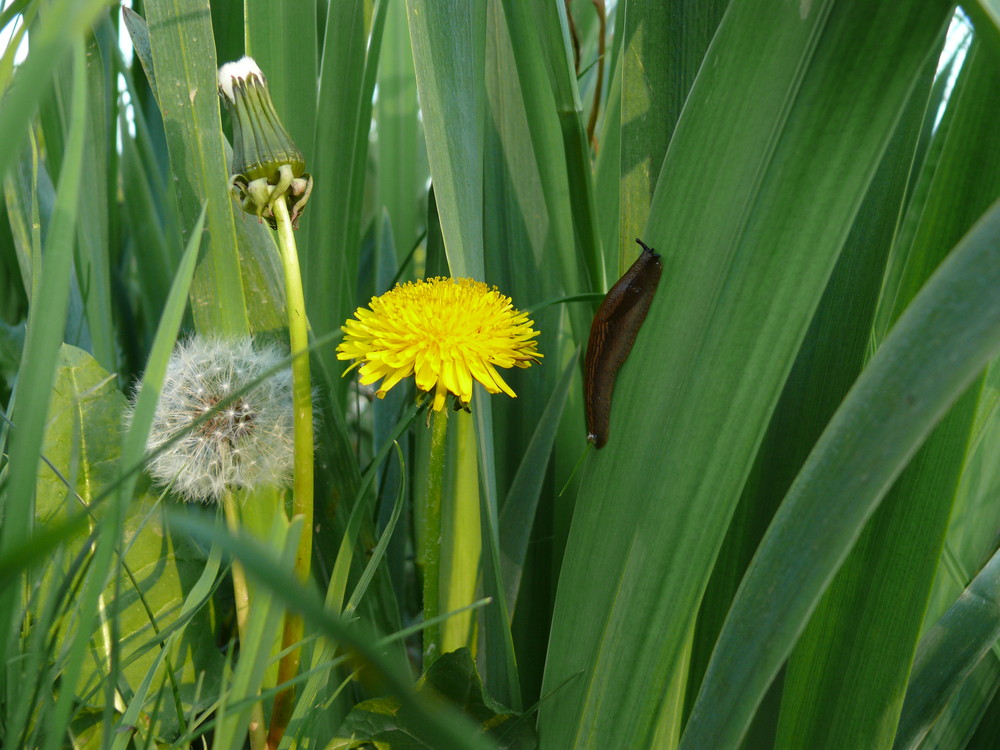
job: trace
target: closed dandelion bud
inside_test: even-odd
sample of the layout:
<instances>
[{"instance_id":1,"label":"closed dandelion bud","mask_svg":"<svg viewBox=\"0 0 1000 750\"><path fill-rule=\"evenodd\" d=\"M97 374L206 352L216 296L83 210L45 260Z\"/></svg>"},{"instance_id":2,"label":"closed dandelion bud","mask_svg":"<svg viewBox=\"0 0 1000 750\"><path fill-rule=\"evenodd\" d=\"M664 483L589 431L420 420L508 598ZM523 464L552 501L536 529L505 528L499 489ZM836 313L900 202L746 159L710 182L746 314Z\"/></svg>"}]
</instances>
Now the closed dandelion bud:
<instances>
[{"instance_id":1,"label":"closed dandelion bud","mask_svg":"<svg viewBox=\"0 0 1000 750\"><path fill-rule=\"evenodd\" d=\"M245 57L220 67L218 77L220 95L232 117L233 127L233 153L231 189L245 211L254 214L274 228L276 224L272 211L273 203L281 197L287 197L290 217L294 226L311 193L313 179L305 170L305 160L284 127L273 105L263 73L252 58Z\"/></svg>"},{"instance_id":2,"label":"closed dandelion bud","mask_svg":"<svg viewBox=\"0 0 1000 750\"><path fill-rule=\"evenodd\" d=\"M233 341L194 337L178 345L171 357L147 443L149 472L157 483L171 487L175 493L190 501L216 502L228 489L253 488L263 484L283 486L290 482L294 461L293 438L292 389L290 371L285 368L251 386L265 373L279 365L286 358L277 347L256 346L248 339Z\"/></svg>"}]
</instances>

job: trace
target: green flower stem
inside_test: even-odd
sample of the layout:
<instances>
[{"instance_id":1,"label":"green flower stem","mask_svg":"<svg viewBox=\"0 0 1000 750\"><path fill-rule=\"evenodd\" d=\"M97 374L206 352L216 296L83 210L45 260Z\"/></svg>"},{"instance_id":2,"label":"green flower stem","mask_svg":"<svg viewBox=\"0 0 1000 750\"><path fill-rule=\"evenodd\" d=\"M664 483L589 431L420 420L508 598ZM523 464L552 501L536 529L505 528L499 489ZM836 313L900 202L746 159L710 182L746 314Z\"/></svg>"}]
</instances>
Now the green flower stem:
<instances>
[{"instance_id":1,"label":"green flower stem","mask_svg":"<svg viewBox=\"0 0 1000 750\"><path fill-rule=\"evenodd\" d=\"M278 245L284 271L292 367L294 422L294 450L293 515L301 515L305 519L295 563L295 572L301 581L309 580L313 522L313 459L314 449L312 395L308 349L308 329L302 283L296 246L285 197L279 197L272 209L277 223ZM275 699L268 739L268 747L277 747L292 715L294 688L279 692ZM286 613L282 636L282 651L303 640L303 623L301 617L292 613ZM288 652L279 662L278 685L294 678L298 674L301 652L296 648Z\"/></svg>"},{"instance_id":2,"label":"green flower stem","mask_svg":"<svg viewBox=\"0 0 1000 750\"><path fill-rule=\"evenodd\" d=\"M246 635L247 621L250 605L250 596L244 569L239 562L233 561L231 569L232 574L238 632L242 643ZM252 706L249 728L249 737L252 750L264 750L266 746L266 735L262 703L258 702ZM232 492L227 490L224 494L222 500L224 511L229 529L235 533L239 531L241 526L240 512Z\"/></svg>"},{"instance_id":3,"label":"green flower stem","mask_svg":"<svg viewBox=\"0 0 1000 750\"><path fill-rule=\"evenodd\" d=\"M426 622L437 617L440 611L441 528L441 503L445 461L448 414L448 408L433 412L432 432L428 472L428 488L426 496L424 515L424 551L425 557L423 577L423 617ZM441 653L441 628L438 622L426 627L423 634L423 670L425 671Z\"/></svg>"}]
</instances>

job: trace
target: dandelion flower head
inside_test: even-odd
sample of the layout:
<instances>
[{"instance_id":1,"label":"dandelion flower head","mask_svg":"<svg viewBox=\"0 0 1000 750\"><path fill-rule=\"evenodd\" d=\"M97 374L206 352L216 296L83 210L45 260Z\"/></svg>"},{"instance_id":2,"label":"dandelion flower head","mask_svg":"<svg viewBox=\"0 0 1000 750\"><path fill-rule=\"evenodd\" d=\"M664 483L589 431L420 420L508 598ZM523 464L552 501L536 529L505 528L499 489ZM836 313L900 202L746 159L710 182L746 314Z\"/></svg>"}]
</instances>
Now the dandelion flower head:
<instances>
[{"instance_id":1,"label":"dandelion flower head","mask_svg":"<svg viewBox=\"0 0 1000 750\"><path fill-rule=\"evenodd\" d=\"M287 357L276 347L254 345L249 338L232 341L195 336L177 346L170 359L147 444L147 453L156 452L179 434L181 438L154 455L147 464L151 475L160 484L172 486L173 491L187 500L215 501L228 489L252 488L262 484L287 485L291 477L294 463L291 372L286 368L243 390ZM236 393L240 394L199 423L212 409Z\"/></svg>"},{"instance_id":2,"label":"dandelion flower head","mask_svg":"<svg viewBox=\"0 0 1000 750\"><path fill-rule=\"evenodd\" d=\"M383 379L377 394L380 398L403 379L413 374L418 389L433 393L433 410L444 409L447 393L453 393L464 406L472 399L473 378L492 394L503 392L512 397L517 397L496 368L528 367L543 356L537 352L536 332L528 315L515 309L510 299L484 283L469 279L455 279L438 277L403 284L372 300L369 308L359 308L341 329L345 335L337 350L339 360L355 360L363 386Z\"/></svg>"}]
</instances>

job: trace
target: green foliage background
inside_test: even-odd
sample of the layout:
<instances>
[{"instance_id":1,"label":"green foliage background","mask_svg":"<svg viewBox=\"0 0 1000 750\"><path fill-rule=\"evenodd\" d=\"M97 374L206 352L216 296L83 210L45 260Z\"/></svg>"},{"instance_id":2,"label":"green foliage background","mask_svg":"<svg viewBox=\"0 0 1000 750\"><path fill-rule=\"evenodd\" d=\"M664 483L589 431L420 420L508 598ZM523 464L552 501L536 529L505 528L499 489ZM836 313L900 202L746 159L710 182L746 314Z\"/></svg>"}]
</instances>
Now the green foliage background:
<instances>
[{"instance_id":1,"label":"green foliage background","mask_svg":"<svg viewBox=\"0 0 1000 750\"><path fill-rule=\"evenodd\" d=\"M1000 7L995 0L899 3L617 0L602 27L592 2L493 0L146 0L131 12L103 0L10 0L0 18L14 37L0 59L0 520L0 742L11 748L243 747L253 704L278 692L270 657L286 609L305 616L307 638L294 715L282 747L354 747L376 738L395 747L993 748L1000 721L1000 564L1000 372ZM265 71L276 106L316 181L297 233L314 347L311 353L318 411L313 579L304 587L290 573L297 525L281 521L230 534L207 509L183 507L150 486L140 470L150 415L174 341L190 333L247 333L285 341L284 288L272 233L236 208L227 190L230 126L215 94L217 64L251 54ZM342 320L397 281L430 275L475 276L532 310L545 364L509 375L517 400L477 392L471 413L453 416L446 463L443 595L453 615L442 624L448 656L418 684L422 518L429 436L402 386L382 401L343 378L334 351ZM636 236L663 254L664 278L616 388L608 446L585 454L580 360L598 298L637 257ZM235 647L228 565L237 558L254 583L253 630ZM130 426L120 418L133 391L140 401ZM14 61L22 34L30 51Z\"/></svg>"}]
</instances>

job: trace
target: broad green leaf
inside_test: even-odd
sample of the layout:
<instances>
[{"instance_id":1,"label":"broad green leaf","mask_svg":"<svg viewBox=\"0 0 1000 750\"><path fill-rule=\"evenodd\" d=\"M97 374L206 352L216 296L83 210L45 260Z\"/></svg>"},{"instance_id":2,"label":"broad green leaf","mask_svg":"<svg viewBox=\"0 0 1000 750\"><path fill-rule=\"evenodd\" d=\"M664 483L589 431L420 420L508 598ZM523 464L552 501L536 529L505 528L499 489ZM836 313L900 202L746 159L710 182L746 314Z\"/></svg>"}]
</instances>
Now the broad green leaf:
<instances>
[{"instance_id":1,"label":"broad green leaf","mask_svg":"<svg viewBox=\"0 0 1000 750\"><path fill-rule=\"evenodd\" d=\"M689 686L688 711L698 690L718 634L743 575L779 503L820 434L861 371L869 348L871 324L887 258L897 223L897 217L924 108L924 97L914 95L875 175L803 342L755 459L705 593L699 614ZM758 711L758 731L768 733L772 744L780 698L780 693L768 705L775 709L768 718ZM929 65L924 76L933 75L934 65ZM756 742L765 744L758 735Z\"/></svg>"},{"instance_id":2,"label":"broad green leaf","mask_svg":"<svg viewBox=\"0 0 1000 750\"><path fill-rule=\"evenodd\" d=\"M118 477L121 449L120 436L126 404L112 377L87 353L65 344L61 351L42 451L46 460L39 468L36 505L39 522L50 528L96 502ZM131 663L121 672L117 691L137 688L156 659L159 650L149 650L148 639L175 619L184 596L182 582L199 572L204 563L197 551L183 544L179 549L164 529L155 498L147 494L131 504L122 544L127 575L119 598L112 583L102 598L106 618L114 617L121 634L121 658ZM173 652L183 699L188 708L193 700L197 669L209 669L219 657L208 620L202 618ZM105 619L90 644L75 694L100 707L104 696L98 688L108 676L110 661L110 619ZM54 589L65 570L54 564L45 571ZM176 727L178 717L166 713L162 720L166 728Z\"/></svg>"},{"instance_id":3,"label":"broad green leaf","mask_svg":"<svg viewBox=\"0 0 1000 750\"><path fill-rule=\"evenodd\" d=\"M416 690L434 700L444 700L458 708L478 726L478 731L494 741L495 747L512 750L531 750L537 746L537 740L531 723L495 701L484 691L482 683L468 649L463 648L444 654L434 662L418 684ZM356 705L338 730L336 737L328 747L332 750L348 750L371 744L387 744L399 749L410 748L416 750L427 747L419 732L402 717L397 716L400 706L399 700L391 698L380 698L362 702Z\"/></svg>"},{"instance_id":4,"label":"broad green leaf","mask_svg":"<svg viewBox=\"0 0 1000 750\"><path fill-rule=\"evenodd\" d=\"M694 748L740 736L762 693L792 647L823 592L890 486L948 407L1000 349L1000 297L988 292L1000 279L1000 203L995 203L940 267L900 319L835 416L791 488L748 571L723 630L682 742Z\"/></svg>"},{"instance_id":5,"label":"broad green leaf","mask_svg":"<svg viewBox=\"0 0 1000 750\"><path fill-rule=\"evenodd\" d=\"M652 0L629 0L624 6L625 31L623 40L620 123L620 176L619 231L616 245L605 249L606 264L615 279L625 272L635 259L634 237L642 235L647 223L651 201L668 143L709 44L728 4L728 0L715 0L711 2L670 4ZM662 54L665 46L674 52L670 55Z\"/></svg>"},{"instance_id":6,"label":"broad green leaf","mask_svg":"<svg viewBox=\"0 0 1000 750\"><path fill-rule=\"evenodd\" d=\"M974 420L982 386L981 382L956 403L911 461L879 507L818 608L790 661L778 743L780 747L839 747L861 743L876 747L890 746L952 508L972 440ZM892 307L897 318L945 254L967 231L973 219L1000 194L1000 149L992 148L994 133L988 122L1000 115L996 100L988 95L1000 82L986 58L972 50L951 101L946 141L929 195L909 207L920 216L909 252L901 284L893 289Z\"/></svg>"},{"instance_id":7,"label":"broad green leaf","mask_svg":"<svg viewBox=\"0 0 1000 750\"><path fill-rule=\"evenodd\" d=\"M238 249L239 265L250 330L255 334L285 327L283 274L277 252L274 236L264 225L241 211L234 218L234 230ZM155 74L150 50L148 29L144 20L133 12L123 8L123 16L137 55L141 61L149 81L155 92ZM227 140L223 139L223 148L226 165L231 164L232 150ZM127 142L124 148L128 152L132 144ZM137 201L143 198L141 192L136 197ZM149 186L142 186L139 191L147 190ZM141 268L146 264L140 259Z\"/></svg>"},{"instance_id":8,"label":"broad green leaf","mask_svg":"<svg viewBox=\"0 0 1000 750\"><path fill-rule=\"evenodd\" d=\"M961 596L945 614L921 639L901 715L894 748L916 748L951 697L1000 637L1000 553L996 553Z\"/></svg>"},{"instance_id":9,"label":"broad green leaf","mask_svg":"<svg viewBox=\"0 0 1000 750\"><path fill-rule=\"evenodd\" d=\"M147 4L147 20L161 113L163 117L182 226L192 227L203 203L207 204L207 252L196 273L192 291L192 305L196 326L201 332L231 335L246 335L249 326L240 269L232 202L227 186L229 175L224 152L217 86L217 68L208 0L161 0Z\"/></svg>"},{"instance_id":10,"label":"broad green leaf","mask_svg":"<svg viewBox=\"0 0 1000 750\"><path fill-rule=\"evenodd\" d=\"M617 381L608 447L593 454L585 471L557 591L544 691L583 671L540 708L541 741L567 747L649 742L662 697L681 653L714 560L774 406L889 137L947 14L946 4L909 3L881 13L852 2L829 2L791 8L753 0L735 0L729 7L689 95L664 161L643 239L664 254L665 274L634 348ZM757 28L769 28L768 44L761 45Z\"/></svg>"}]
</instances>

